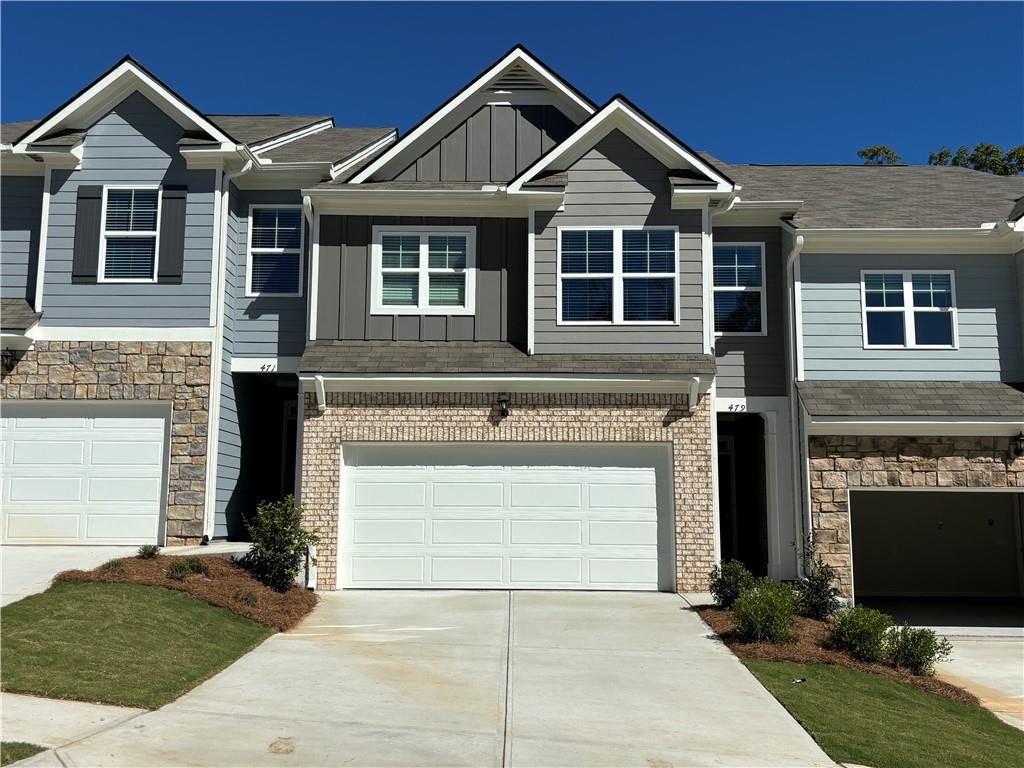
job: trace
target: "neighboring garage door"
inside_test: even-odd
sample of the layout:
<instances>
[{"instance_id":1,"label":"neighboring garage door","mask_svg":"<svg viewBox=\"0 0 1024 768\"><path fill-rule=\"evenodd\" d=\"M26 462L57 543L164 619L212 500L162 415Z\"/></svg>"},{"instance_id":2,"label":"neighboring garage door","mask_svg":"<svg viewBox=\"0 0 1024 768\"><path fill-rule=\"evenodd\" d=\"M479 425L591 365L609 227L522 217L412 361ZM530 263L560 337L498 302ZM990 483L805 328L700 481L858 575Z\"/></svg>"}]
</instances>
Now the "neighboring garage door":
<instances>
[{"instance_id":1,"label":"neighboring garage door","mask_svg":"<svg viewBox=\"0 0 1024 768\"><path fill-rule=\"evenodd\" d=\"M343 489L341 510L339 587L616 589L651 590L673 588L672 516L669 447L661 446L590 444L565 445L425 444L408 446L344 445Z\"/></svg>"},{"instance_id":2,"label":"neighboring garage door","mask_svg":"<svg viewBox=\"0 0 1024 768\"><path fill-rule=\"evenodd\" d=\"M1021 516L1024 509L1024 494L1017 492L947 490L943 491L852 491L850 499L854 593L856 597L1014 597L1022 594L1023 577Z\"/></svg>"},{"instance_id":3,"label":"neighboring garage door","mask_svg":"<svg viewBox=\"0 0 1024 768\"><path fill-rule=\"evenodd\" d=\"M45 544L120 544L155 543L163 539L160 526L166 483L167 408L108 403L80 404L48 403L35 405L7 403L0 421L2 464L3 538L6 543Z\"/></svg>"}]
</instances>

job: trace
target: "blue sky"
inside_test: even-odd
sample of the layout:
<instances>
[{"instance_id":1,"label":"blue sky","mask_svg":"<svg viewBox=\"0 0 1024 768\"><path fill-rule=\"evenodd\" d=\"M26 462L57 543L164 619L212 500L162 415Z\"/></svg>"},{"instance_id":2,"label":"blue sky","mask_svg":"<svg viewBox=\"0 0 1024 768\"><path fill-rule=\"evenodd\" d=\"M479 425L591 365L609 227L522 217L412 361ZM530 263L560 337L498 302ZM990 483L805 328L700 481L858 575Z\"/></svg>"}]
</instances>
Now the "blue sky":
<instances>
[{"instance_id":1,"label":"blue sky","mask_svg":"<svg viewBox=\"0 0 1024 768\"><path fill-rule=\"evenodd\" d=\"M792 4L757 3L545 4L118 3L34 4L3 2L0 6L0 117L4 122L44 116L128 52L192 103L206 112L332 114L338 125L396 125L404 132L518 41L597 102L621 91L690 145L712 152L728 162L858 162L855 150L874 143L891 144L908 162L923 163L933 148L989 141L1006 147L1024 143L1024 3Z\"/></svg>"}]
</instances>

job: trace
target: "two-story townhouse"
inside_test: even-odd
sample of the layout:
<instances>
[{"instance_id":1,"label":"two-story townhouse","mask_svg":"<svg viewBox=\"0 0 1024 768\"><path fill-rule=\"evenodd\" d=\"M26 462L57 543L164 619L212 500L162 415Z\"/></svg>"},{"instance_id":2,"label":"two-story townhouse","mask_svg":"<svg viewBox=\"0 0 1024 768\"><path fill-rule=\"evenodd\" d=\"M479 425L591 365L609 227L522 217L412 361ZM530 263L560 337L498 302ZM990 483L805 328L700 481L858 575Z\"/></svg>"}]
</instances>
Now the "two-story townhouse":
<instances>
[{"instance_id":1,"label":"two-story townhouse","mask_svg":"<svg viewBox=\"0 0 1024 768\"><path fill-rule=\"evenodd\" d=\"M854 169L732 166L693 150L621 95L598 106L520 46L485 70L400 139L392 129L342 129L329 118L203 115L129 59L42 121L4 128L2 187L5 361L4 541L191 541L199 536L239 538L256 500L298 489L310 523L320 530L318 586L635 589L702 589L712 563L733 556L778 579L798 574L797 545L810 534L851 585L847 489L831 485L852 457L847 427L823 427L809 386L851 377L808 375L811 254L864 253L866 269L892 261L875 224L826 216L833 211L881 211L916 194L939 230L946 226L923 176L848 177ZM1004 278L999 330L983 345L1008 363L991 382L1005 382L1020 352L1022 239L1012 214L1019 181L931 168L946 197L983 196L985 249L1003 255ZM145 147L111 170L96 170L106 124L133 110L147 113L132 124ZM986 455L1003 460L1007 488L1024 482L1012 453L1012 424L1024 420L1019 392L1003 386L998 395L1007 409ZM76 273L104 275L106 241L129 239L128 266L157 277L138 285L75 280ZM903 253L936 254L932 240L907 219ZM112 186L98 198L71 198L65 175ZM103 224L127 202L128 218L152 229L115 231ZM202 271L202 279L159 280L178 260ZM174 207L210 217L205 241L203 220L163 223ZM149 528L121 525L132 514L149 514ZM60 497L42 476L70 479ZM199 318L199 283L205 285L208 315ZM160 418L133 412L150 399ZM895 532L892 509L881 522Z\"/></svg>"}]
</instances>

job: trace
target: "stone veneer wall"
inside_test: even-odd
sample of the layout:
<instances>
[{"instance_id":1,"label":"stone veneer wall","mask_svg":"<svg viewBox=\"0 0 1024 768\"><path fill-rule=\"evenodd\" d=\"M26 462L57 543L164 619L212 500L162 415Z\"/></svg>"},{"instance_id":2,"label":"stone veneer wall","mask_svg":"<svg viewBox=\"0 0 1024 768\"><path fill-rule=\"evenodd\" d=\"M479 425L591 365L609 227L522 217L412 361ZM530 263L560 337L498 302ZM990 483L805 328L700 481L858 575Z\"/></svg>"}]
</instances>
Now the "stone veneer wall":
<instances>
[{"instance_id":1,"label":"stone veneer wall","mask_svg":"<svg viewBox=\"0 0 1024 768\"><path fill-rule=\"evenodd\" d=\"M897 487L921 489L1006 487L1024 489L1024 457L1014 457L1009 437L895 437L813 436L809 439L809 450L812 524L816 549L825 561L837 568L840 587L844 596L853 596L853 585L849 491L861 488Z\"/></svg>"},{"instance_id":2,"label":"stone veneer wall","mask_svg":"<svg viewBox=\"0 0 1024 768\"><path fill-rule=\"evenodd\" d=\"M166 401L172 404L169 480L166 519L166 544L171 545L198 544L203 534L210 371L210 343L201 342L115 342L37 341L29 351L17 352L12 370L0 376L0 395L4 400L121 401Z\"/></svg>"},{"instance_id":3,"label":"stone veneer wall","mask_svg":"<svg viewBox=\"0 0 1024 768\"><path fill-rule=\"evenodd\" d=\"M707 574L715 562L715 528L713 508L710 398L704 397L693 415L687 411L686 396L626 394L513 394L510 417L498 422L492 393L327 393L327 411L319 413L314 393L305 394L303 438L302 501L307 523L319 531L317 579L319 589L336 589L339 510L340 445L347 441L481 442L663 442L672 444L676 535L676 578L679 591L707 590Z\"/></svg>"}]
</instances>

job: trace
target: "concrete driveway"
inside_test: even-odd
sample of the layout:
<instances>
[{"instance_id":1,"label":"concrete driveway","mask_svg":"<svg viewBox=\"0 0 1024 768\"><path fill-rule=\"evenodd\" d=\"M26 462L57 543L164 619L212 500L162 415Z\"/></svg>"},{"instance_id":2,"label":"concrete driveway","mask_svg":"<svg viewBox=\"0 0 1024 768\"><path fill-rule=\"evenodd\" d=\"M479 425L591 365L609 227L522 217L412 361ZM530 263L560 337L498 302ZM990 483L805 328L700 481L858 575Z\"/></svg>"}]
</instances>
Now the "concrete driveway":
<instances>
[{"instance_id":1,"label":"concrete driveway","mask_svg":"<svg viewBox=\"0 0 1024 768\"><path fill-rule=\"evenodd\" d=\"M833 765L806 733L709 632L681 598L670 594L534 592L453 592L352 591L325 594L313 615L294 632L278 635L178 701L58 750L64 765L322 766L326 765L475 766L789 766ZM25 764L52 765L56 756L48 752Z\"/></svg>"},{"instance_id":2,"label":"concrete driveway","mask_svg":"<svg viewBox=\"0 0 1024 768\"><path fill-rule=\"evenodd\" d=\"M138 548L133 546L59 546L3 545L0 549L0 576L2 576L0 606L9 604L32 594L44 591L49 587L54 576L59 572L72 569L91 569L111 559L134 554Z\"/></svg>"}]
</instances>

